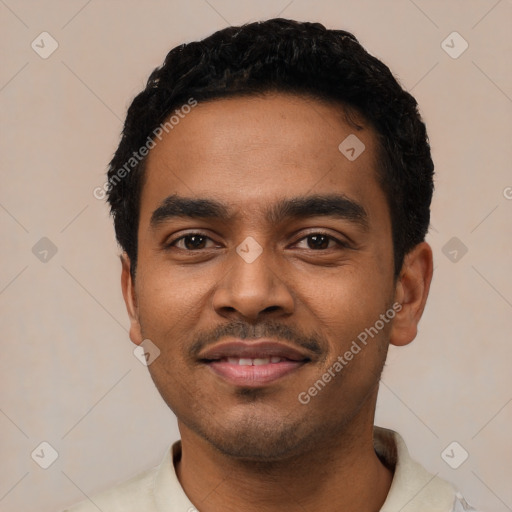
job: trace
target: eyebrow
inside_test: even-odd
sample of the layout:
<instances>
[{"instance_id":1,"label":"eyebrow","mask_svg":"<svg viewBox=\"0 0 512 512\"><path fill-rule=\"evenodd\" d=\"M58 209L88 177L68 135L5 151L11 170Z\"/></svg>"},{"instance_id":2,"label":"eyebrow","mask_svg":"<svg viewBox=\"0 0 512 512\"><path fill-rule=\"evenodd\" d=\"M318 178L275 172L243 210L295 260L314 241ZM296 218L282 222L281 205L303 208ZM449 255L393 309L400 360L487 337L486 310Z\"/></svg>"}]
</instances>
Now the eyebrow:
<instances>
[{"instance_id":1,"label":"eyebrow","mask_svg":"<svg viewBox=\"0 0 512 512\"><path fill-rule=\"evenodd\" d=\"M368 220L368 214L362 205L342 194L330 194L326 195L301 196L279 200L266 211L266 220L272 224L277 224L287 219L302 219L319 216L331 217L352 222L367 231L369 227ZM156 229L158 225L174 218L213 219L227 222L232 220L234 216L224 204L216 200L204 198L192 198L173 195L163 200L151 217L150 226Z\"/></svg>"}]
</instances>

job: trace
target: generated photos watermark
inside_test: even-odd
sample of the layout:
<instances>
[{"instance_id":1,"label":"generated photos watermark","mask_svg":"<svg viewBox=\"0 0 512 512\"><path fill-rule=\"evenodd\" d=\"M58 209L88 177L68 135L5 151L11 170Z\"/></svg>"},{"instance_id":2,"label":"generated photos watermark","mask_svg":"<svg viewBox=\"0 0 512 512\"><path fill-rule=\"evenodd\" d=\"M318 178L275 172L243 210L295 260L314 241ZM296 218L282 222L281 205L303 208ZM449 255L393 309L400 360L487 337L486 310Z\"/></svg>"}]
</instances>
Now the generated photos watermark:
<instances>
[{"instance_id":1,"label":"generated photos watermark","mask_svg":"<svg viewBox=\"0 0 512 512\"><path fill-rule=\"evenodd\" d=\"M198 102L193 98L189 98L187 102L178 109L163 123L153 130L152 135L148 136L146 141L138 150L133 152L131 157L111 176L104 183L101 187L96 187L93 191L94 197L99 200L103 200L108 192L124 179L149 153L149 151L155 147L157 143L155 139L162 140L164 132L168 134L172 129L180 123L180 120L190 113L193 107L197 106Z\"/></svg>"},{"instance_id":2,"label":"generated photos watermark","mask_svg":"<svg viewBox=\"0 0 512 512\"><path fill-rule=\"evenodd\" d=\"M378 320L370 327L365 329L357 335L357 339L353 340L350 347L343 355L339 355L335 361L314 384L305 391L299 393L298 400L301 404L306 405L334 378L338 375L349 362L367 345L369 337L373 339L402 309L402 304L395 302L385 313L380 315Z\"/></svg>"}]
</instances>

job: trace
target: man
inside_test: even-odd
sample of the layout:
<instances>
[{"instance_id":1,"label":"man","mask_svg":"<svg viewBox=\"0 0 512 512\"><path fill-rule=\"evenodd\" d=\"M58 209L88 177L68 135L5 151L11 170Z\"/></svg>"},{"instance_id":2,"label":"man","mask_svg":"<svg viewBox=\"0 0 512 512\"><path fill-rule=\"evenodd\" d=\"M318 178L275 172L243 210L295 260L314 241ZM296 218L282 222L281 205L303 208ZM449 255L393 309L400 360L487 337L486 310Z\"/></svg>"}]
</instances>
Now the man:
<instances>
[{"instance_id":1,"label":"man","mask_svg":"<svg viewBox=\"0 0 512 512\"><path fill-rule=\"evenodd\" d=\"M122 287L131 325L130 338L145 354L150 374L164 400L177 416L181 439L165 455L162 464L69 510L73 511L272 512L276 511L441 512L473 510L448 482L432 475L411 459L399 433L373 426L379 381L390 343L402 347L414 340L432 279L432 250L424 240L428 228L433 187L433 168L427 136L413 97L401 88L385 65L364 50L352 34L309 23L276 19L220 31L204 40L174 48L130 106L119 147L111 163L106 187L122 256Z\"/></svg>"}]
</instances>

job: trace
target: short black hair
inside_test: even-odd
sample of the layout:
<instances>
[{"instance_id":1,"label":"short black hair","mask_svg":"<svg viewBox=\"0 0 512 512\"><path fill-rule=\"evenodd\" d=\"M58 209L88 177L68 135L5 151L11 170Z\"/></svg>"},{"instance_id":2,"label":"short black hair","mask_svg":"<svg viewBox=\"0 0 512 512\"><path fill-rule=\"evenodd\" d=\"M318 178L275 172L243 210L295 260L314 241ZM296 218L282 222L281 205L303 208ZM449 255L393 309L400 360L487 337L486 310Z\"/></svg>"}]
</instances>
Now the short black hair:
<instances>
[{"instance_id":1,"label":"short black hair","mask_svg":"<svg viewBox=\"0 0 512 512\"><path fill-rule=\"evenodd\" d=\"M117 240L130 259L134 278L137 259L137 239L141 191L144 181L144 160L137 152L154 139L159 127L171 117L176 109L193 101L199 102L235 96L258 95L270 92L292 93L336 103L342 107L356 112L372 125L378 137L377 177L387 199L392 226L395 278L399 275L405 255L416 245L424 240L429 227L434 171L426 129L419 113L416 100L400 86L387 66L364 49L353 34L342 30L329 30L320 23L300 22L279 18L222 29L202 40L180 45L168 53L163 64L152 72L143 91L137 95L128 109L120 143L109 165L106 190L113 218Z\"/></svg>"}]
</instances>

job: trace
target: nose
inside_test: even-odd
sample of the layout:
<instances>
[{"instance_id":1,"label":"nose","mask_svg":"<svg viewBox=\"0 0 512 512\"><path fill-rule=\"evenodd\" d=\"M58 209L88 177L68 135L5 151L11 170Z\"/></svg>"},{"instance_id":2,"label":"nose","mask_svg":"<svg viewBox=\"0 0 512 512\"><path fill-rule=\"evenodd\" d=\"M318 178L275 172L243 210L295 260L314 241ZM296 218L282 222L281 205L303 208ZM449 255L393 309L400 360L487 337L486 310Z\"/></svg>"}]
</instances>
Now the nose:
<instances>
[{"instance_id":1,"label":"nose","mask_svg":"<svg viewBox=\"0 0 512 512\"><path fill-rule=\"evenodd\" d=\"M264 316L289 316L294 310L294 298L289 288L279 276L283 275L282 269L276 268L275 258L265 250L254 260L245 259L234 251L228 263L230 269L224 274L215 291L213 298L213 306L217 314L226 317L242 316L246 320L258 320Z\"/></svg>"}]
</instances>

